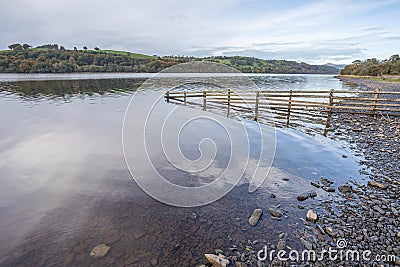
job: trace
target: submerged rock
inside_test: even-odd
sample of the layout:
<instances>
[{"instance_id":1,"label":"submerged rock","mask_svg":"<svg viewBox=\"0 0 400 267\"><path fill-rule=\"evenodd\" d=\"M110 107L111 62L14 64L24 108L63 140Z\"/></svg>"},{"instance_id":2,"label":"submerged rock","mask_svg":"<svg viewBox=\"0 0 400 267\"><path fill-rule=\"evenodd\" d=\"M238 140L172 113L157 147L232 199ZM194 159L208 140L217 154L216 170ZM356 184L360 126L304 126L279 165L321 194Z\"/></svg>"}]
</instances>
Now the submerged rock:
<instances>
[{"instance_id":1,"label":"submerged rock","mask_svg":"<svg viewBox=\"0 0 400 267\"><path fill-rule=\"evenodd\" d=\"M307 212L306 217L307 221L313 222L314 223L318 220L318 216L317 213L316 213L311 209L310 208Z\"/></svg>"},{"instance_id":2,"label":"submerged rock","mask_svg":"<svg viewBox=\"0 0 400 267\"><path fill-rule=\"evenodd\" d=\"M329 186L334 183L326 178L322 177L321 177L320 181L323 185L328 187Z\"/></svg>"},{"instance_id":3,"label":"submerged rock","mask_svg":"<svg viewBox=\"0 0 400 267\"><path fill-rule=\"evenodd\" d=\"M314 181L311 181L311 185L317 188L320 188L321 187L319 183Z\"/></svg>"},{"instance_id":4,"label":"submerged rock","mask_svg":"<svg viewBox=\"0 0 400 267\"><path fill-rule=\"evenodd\" d=\"M227 267L229 264L229 260L225 258L226 257L220 254L218 256L213 254L205 254L206 259L215 267Z\"/></svg>"},{"instance_id":5,"label":"submerged rock","mask_svg":"<svg viewBox=\"0 0 400 267\"><path fill-rule=\"evenodd\" d=\"M317 195L318 194L314 191L310 191L308 194L310 198L315 198Z\"/></svg>"},{"instance_id":6,"label":"submerged rock","mask_svg":"<svg viewBox=\"0 0 400 267\"><path fill-rule=\"evenodd\" d=\"M286 249L286 245L285 241L281 239L281 241L280 239L277 245L277 249L280 250L284 250Z\"/></svg>"},{"instance_id":7,"label":"submerged rock","mask_svg":"<svg viewBox=\"0 0 400 267\"><path fill-rule=\"evenodd\" d=\"M327 192L335 192L335 188L328 186L323 186L322 189Z\"/></svg>"},{"instance_id":8,"label":"submerged rock","mask_svg":"<svg viewBox=\"0 0 400 267\"><path fill-rule=\"evenodd\" d=\"M263 212L262 209L255 209L252 214L248 221L251 226L256 226Z\"/></svg>"},{"instance_id":9,"label":"submerged rock","mask_svg":"<svg viewBox=\"0 0 400 267\"><path fill-rule=\"evenodd\" d=\"M309 195L308 193L303 193L297 196L297 198L298 201L303 201L307 199L308 199Z\"/></svg>"},{"instance_id":10,"label":"submerged rock","mask_svg":"<svg viewBox=\"0 0 400 267\"><path fill-rule=\"evenodd\" d=\"M313 249L312 243L308 241L303 238L300 238L300 240L302 244L306 249L311 250Z\"/></svg>"},{"instance_id":11,"label":"submerged rock","mask_svg":"<svg viewBox=\"0 0 400 267\"><path fill-rule=\"evenodd\" d=\"M98 245L91 250L90 255L93 258L100 258L105 256L108 252L110 248L110 247L105 244L101 244L99 245Z\"/></svg>"},{"instance_id":12,"label":"submerged rock","mask_svg":"<svg viewBox=\"0 0 400 267\"><path fill-rule=\"evenodd\" d=\"M270 207L269 212L271 215L272 216L278 218L282 217L282 213L277 210L271 208Z\"/></svg>"}]
</instances>

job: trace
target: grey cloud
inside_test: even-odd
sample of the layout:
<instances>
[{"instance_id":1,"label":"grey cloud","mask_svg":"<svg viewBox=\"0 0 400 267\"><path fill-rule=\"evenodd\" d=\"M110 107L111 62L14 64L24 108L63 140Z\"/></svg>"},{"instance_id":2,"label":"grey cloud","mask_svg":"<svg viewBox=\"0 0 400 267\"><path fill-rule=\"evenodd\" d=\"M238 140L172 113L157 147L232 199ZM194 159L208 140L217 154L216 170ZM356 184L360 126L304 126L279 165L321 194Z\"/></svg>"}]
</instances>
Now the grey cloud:
<instances>
[{"instance_id":1,"label":"grey cloud","mask_svg":"<svg viewBox=\"0 0 400 267\"><path fill-rule=\"evenodd\" d=\"M240 17L240 9L247 5L247 1L237 0L216 1L212 0L197 1L193 0L155 0L141 1L137 0L91 1L69 0L14 0L10 2L0 1L0 49L6 49L11 42L27 42L33 45L48 43L60 43L68 48L85 46L92 47L97 46L104 49L117 49L149 54L168 55L175 54L201 56L236 54L267 58L300 59L307 62L330 57L362 57L366 52L364 47L371 47L370 43L382 40L394 43L398 40L398 35L389 33L384 27L361 23L346 15L361 8L363 12L381 6L383 2L367 1L366 2L338 0L312 1L295 9L286 8L282 10L258 10L252 18ZM349 28L341 32L331 25L336 22L338 15L348 20ZM343 11L342 5L350 8Z\"/></svg>"}]
</instances>

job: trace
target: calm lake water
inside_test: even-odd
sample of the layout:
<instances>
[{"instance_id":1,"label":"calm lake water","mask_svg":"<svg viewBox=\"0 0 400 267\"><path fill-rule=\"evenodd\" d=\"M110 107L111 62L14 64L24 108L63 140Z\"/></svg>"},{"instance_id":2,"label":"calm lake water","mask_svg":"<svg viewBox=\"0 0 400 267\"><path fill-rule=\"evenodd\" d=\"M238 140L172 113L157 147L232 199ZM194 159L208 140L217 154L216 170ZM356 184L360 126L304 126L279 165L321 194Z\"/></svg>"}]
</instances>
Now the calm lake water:
<instances>
[{"instance_id":1,"label":"calm lake water","mask_svg":"<svg viewBox=\"0 0 400 267\"><path fill-rule=\"evenodd\" d=\"M309 181L319 180L321 176L334 180L336 185L351 179L364 179L359 174L358 159L342 144L319 135L311 136L292 129L276 129L276 153L270 174L260 188L252 194L248 192L249 173L245 173L243 181L224 197L208 205L195 208L178 208L158 202L144 193L132 178L127 168L122 150L121 135L125 111L133 95L144 81L154 74L94 74L32 75L0 74L0 222L0 266L26 265L33 266L66 265L121 266L150 266L151 260L157 259L157 266L194 266L199 263L204 263L204 253L213 253L215 249L227 250L231 245L250 240L260 240L260 250L265 243L277 243L280 231L288 233L287 244L296 247L300 245L292 232L300 227L299 218L305 216L305 211L297 208L296 194L313 189ZM294 89L299 90L350 89L337 79L328 75L249 75L250 79L261 89ZM200 157L198 143L202 136L208 136L219 131L210 123L204 122L190 129L182 139L183 153L191 160ZM158 167L165 173L170 173L172 182L193 186L209 182L210 176L188 176L171 168L166 161L160 160ZM256 160L260 145L256 122L247 121L246 126L249 130L250 156L244 154L239 160ZM94 260L89 255L92 248L104 242L112 248L104 258ZM249 227L247 219L256 207L264 208L265 214L257 227ZM282 221L273 221L265 211L280 204L287 212ZM224 151L228 146L221 141L222 153L215 156L218 162L212 171L221 172L227 163ZM139 91L137 96L144 100L160 89ZM224 123L235 129L241 122L225 119ZM166 81L180 78L179 74L161 77ZM317 199L330 197L320 189ZM162 112L155 112L155 121L163 116ZM183 107L179 112L190 112ZM215 134L214 139L224 135ZM271 193L278 197L269 198ZM162 103L166 107L173 104Z\"/></svg>"}]
</instances>

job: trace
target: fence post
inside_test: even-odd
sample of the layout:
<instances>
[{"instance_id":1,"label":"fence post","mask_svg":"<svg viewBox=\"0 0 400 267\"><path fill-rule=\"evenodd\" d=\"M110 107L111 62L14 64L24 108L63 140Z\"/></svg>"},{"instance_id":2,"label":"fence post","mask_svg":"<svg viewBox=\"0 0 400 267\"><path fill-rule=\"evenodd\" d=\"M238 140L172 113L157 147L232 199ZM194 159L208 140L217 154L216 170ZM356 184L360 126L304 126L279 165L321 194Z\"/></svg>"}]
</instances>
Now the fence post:
<instances>
[{"instance_id":1,"label":"fence post","mask_svg":"<svg viewBox=\"0 0 400 267\"><path fill-rule=\"evenodd\" d=\"M166 93L166 102L169 103L170 99L170 95L168 90Z\"/></svg>"},{"instance_id":2,"label":"fence post","mask_svg":"<svg viewBox=\"0 0 400 267\"><path fill-rule=\"evenodd\" d=\"M332 114L333 104L333 96L334 90L332 89L330 90L329 99L329 109L328 113L325 127L324 132L324 134L322 135L326 136L328 132L328 128L330 128L330 119Z\"/></svg>"},{"instance_id":3,"label":"fence post","mask_svg":"<svg viewBox=\"0 0 400 267\"><path fill-rule=\"evenodd\" d=\"M186 107L187 94L185 90L184 93L184 104Z\"/></svg>"},{"instance_id":4,"label":"fence post","mask_svg":"<svg viewBox=\"0 0 400 267\"><path fill-rule=\"evenodd\" d=\"M206 111L206 96L207 92L205 90L203 93L203 110Z\"/></svg>"},{"instance_id":5,"label":"fence post","mask_svg":"<svg viewBox=\"0 0 400 267\"><path fill-rule=\"evenodd\" d=\"M227 117L231 116L230 115L230 111L231 99L231 91L232 90L228 89L228 93L227 100L228 101L227 106Z\"/></svg>"},{"instance_id":6,"label":"fence post","mask_svg":"<svg viewBox=\"0 0 400 267\"><path fill-rule=\"evenodd\" d=\"M375 88L374 97L373 105L371 111L371 115L374 115L375 113L375 111L379 95L379 93L380 89L378 88L376 90Z\"/></svg>"},{"instance_id":7,"label":"fence post","mask_svg":"<svg viewBox=\"0 0 400 267\"><path fill-rule=\"evenodd\" d=\"M287 116L286 127L290 126L289 125L290 117L291 110L292 96L292 90L290 90L289 98L288 103L288 111Z\"/></svg>"},{"instance_id":8,"label":"fence post","mask_svg":"<svg viewBox=\"0 0 400 267\"><path fill-rule=\"evenodd\" d=\"M257 91L256 96L255 111L255 116L254 120L256 121L258 120L259 106L259 91Z\"/></svg>"}]
</instances>

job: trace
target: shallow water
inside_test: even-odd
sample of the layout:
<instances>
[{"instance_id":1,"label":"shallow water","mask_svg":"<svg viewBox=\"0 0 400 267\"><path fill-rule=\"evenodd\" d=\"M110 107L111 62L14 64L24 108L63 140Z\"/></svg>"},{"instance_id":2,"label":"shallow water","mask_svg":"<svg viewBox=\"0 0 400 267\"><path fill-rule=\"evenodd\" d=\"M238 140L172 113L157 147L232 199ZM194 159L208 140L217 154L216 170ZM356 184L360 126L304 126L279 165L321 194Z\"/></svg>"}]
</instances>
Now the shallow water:
<instances>
[{"instance_id":1,"label":"shallow water","mask_svg":"<svg viewBox=\"0 0 400 267\"><path fill-rule=\"evenodd\" d=\"M124 160L121 141L122 124L126 108L133 94L144 80L140 77L122 77L97 74L95 81L91 75L83 75L79 77L64 75L62 80L57 76L52 81L39 81L28 76L11 78L1 75L0 109L0 153L0 264L6 266L21 264L38 266L59 265L117 265L148 266L151 259L158 259L158 266L193 266L204 261L203 253L211 253L217 248L227 250L231 245L250 240L260 240L260 250L264 243L277 243L280 230L288 233L288 244L295 247L300 244L292 234L299 226L299 217L304 217L305 211L297 208L296 194L316 188L311 188L310 180L318 180L322 176L334 180L336 186L350 179L360 179L358 161L344 145L321 136L310 136L292 129L276 129L276 153L270 175L255 193L248 193L249 172L245 173L243 181L224 197L208 205L195 208L177 208L158 202L142 191L131 177ZM332 77L324 75L250 75L251 79L261 88L310 89L341 89L347 87ZM183 152L189 159L199 158L198 139L218 129L204 121L199 127L192 127L182 139ZM242 158L256 162L260 147L257 124L250 121L245 121L250 137L250 158L245 153ZM103 259L93 260L89 255L91 248L104 242L112 248ZM262 207L266 213L256 227L249 227L247 220L253 209ZM288 212L281 222L271 219L266 210L279 204ZM221 141L216 143L221 146L222 154L217 155L217 165L213 167L215 171L222 170L227 163L224 152L229 148ZM194 186L209 182L204 176L193 176L182 183ZM186 176L172 170L171 181L178 183ZM224 119L224 123L233 128L238 127L239 121ZM159 160L159 167L165 171L171 170L164 160ZM324 191L319 190L317 199L328 197ZM155 92L141 92L143 99ZM178 112L189 112L183 107ZM52 79L52 75L47 75L44 79ZM268 197L272 192L277 198ZM304 204L317 200L307 200Z\"/></svg>"}]
</instances>

